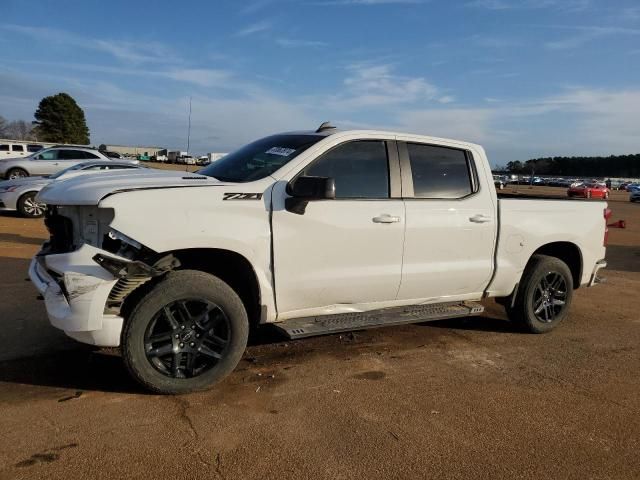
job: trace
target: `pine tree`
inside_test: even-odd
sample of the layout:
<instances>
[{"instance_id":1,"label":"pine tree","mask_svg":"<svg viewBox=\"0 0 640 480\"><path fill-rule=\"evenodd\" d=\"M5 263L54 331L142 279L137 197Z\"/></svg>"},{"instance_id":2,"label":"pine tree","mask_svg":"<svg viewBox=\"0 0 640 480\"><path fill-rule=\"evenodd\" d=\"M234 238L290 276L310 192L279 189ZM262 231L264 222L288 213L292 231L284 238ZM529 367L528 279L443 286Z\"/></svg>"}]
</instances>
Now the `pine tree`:
<instances>
[{"instance_id":1,"label":"pine tree","mask_svg":"<svg viewBox=\"0 0 640 480\"><path fill-rule=\"evenodd\" d=\"M58 143L67 143L85 145L89 144L89 130L86 124L85 116L83 111L72 97L65 93L59 93L55 95L46 97L42 99L35 113L37 134L39 139L43 141Z\"/></svg>"}]
</instances>

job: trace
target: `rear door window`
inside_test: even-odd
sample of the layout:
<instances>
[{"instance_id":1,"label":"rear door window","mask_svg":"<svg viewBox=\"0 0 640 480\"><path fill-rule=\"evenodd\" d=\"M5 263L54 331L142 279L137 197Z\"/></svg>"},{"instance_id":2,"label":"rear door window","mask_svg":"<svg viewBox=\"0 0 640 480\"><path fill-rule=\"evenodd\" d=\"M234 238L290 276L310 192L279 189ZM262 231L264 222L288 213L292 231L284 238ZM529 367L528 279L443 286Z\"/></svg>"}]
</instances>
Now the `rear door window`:
<instances>
[{"instance_id":1,"label":"rear door window","mask_svg":"<svg viewBox=\"0 0 640 480\"><path fill-rule=\"evenodd\" d=\"M17 152L24 152L24 146L22 145L12 145L12 151Z\"/></svg>"},{"instance_id":2,"label":"rear door window","mask_svg":"<svg viewBox=\"0 0 640 480\"><path fill-rule=\"evenodd\" d=\"M59 154L58 158L61 160L81 160L86 158L83 151L62 149L64 150L59 150Z\"/></svg>"},{"instance_id":3,"label":"rear door window","mask_svg":"<svg viewBox=\"0 0 640 480\"><path fill-rule=\"evenodd\" d=\"M414 197L419 198L442 199L455 199L465 197L473 192L473 185L470 167L467 153L463 150L452 148L424 144L408 143L407 147L412 173L414 192Z\"/></svg>"},{"instance_id":4,"label":"rear door window","mask_svg":"<svg viewBox=\"0 0 640 480\"><path fill-rule=\"evenodd\" d=\"M303 175L310 176L329 177L335 179L336 198L349 199L376 199L389 198L389 169L386 142L382 140L350 141L335 147L321 156L305 169Z\"/></svg>"},{"instance_id":5,"label":"rear door window","mask_svg":"<svg viewBox=\"0 0 640 480\"><path fill-rule=\"evenodd\" d=\"M7 144L4 144L0 145L0 151L9 151L9 145Z\"/></svg>"}]
</instances>

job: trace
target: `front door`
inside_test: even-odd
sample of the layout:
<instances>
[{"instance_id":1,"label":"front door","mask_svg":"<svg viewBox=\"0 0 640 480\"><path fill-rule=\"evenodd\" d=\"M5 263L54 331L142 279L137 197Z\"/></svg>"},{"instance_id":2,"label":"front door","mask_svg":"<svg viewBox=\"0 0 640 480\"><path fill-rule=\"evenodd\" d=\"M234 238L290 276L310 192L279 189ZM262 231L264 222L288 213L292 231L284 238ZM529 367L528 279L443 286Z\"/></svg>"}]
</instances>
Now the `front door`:
<instances>
[{"instance_id":1,"label":"front door","mask_svg":"<svg viewBox=\"0 0 640 480\"><path fill-rule=\"evenodd\" d=\"M392 198L390 188L389 149L393 163L398 161L395 143L382 140L348 141L338 145L311 162L298 174L334 178L336 187L336 200L310 201L303 215L290 212L280 206L284 204L286 182L277 182L274 192L273 231L275 288L279 319L323 313L334 313L369 308L370 304L395 300L400 284L405 221L404 204L401 198Z\"/></svg>"}]
</instances>

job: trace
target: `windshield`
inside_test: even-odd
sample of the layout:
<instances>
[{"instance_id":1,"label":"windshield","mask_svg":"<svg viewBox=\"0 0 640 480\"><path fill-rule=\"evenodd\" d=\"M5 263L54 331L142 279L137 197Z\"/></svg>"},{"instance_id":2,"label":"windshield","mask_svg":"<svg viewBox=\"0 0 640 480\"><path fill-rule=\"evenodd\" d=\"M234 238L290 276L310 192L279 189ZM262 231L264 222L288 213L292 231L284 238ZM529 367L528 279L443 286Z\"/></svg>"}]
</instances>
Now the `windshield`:
<instances>
[{"instance_id":1,"label":"windshield","mask_svg":"<svg viewBox=\"0 0 640 480\"><path fill-rule=\"evenodd\" d=\"M55 174L49 176L48 178L55 179L60 177L66 173L71 171L83 169L83 164L78 164L73 166L72 166L60 171Z\"/></svg>"},{"instance_id":2,"label":"windshield","mask_svg":"<svg viewBox=\"0 0 640 480\"><path fill-rule=\"evenodd\" d=\"M198 174L213 177L221 181L238 182L247 182L261 179L271 174L279 169L301 153L325 137L320 135L302 134L279 134L260 139L245 146L234 152L230 153L208 166L198 171Z\"/></svg>"}]
</instances>

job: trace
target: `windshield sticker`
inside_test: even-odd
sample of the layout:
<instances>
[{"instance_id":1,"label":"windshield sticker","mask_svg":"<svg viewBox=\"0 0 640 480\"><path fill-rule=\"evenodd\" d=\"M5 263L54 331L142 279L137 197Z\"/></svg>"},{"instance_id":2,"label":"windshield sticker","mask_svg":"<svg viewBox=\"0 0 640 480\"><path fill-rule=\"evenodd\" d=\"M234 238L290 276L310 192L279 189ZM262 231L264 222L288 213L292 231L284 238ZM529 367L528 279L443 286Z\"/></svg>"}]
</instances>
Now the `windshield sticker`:
<instances>
[{"instance_id":1,"label":"windshield sticker","mask_svg":"<svg viewBox=\"0 0 640 480\"><path fill-rule=\"evenodd\" d=\"M264 153L275 155L284 156L286 157L289 156L296 151L294 149L282 147L273 147L268 150Z\"/></svg>"}]
</instances>

